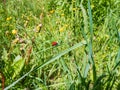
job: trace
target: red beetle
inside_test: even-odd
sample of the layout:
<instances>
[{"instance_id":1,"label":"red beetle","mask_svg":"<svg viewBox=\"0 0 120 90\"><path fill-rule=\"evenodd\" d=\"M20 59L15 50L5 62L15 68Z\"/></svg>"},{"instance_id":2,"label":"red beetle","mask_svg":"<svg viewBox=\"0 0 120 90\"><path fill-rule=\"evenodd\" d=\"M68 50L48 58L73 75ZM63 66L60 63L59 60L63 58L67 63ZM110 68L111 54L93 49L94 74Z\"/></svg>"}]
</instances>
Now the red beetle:
<instances>
[{"instance_id":1,"label":"red beetle","mask_svg":"<svg viewBox=\"0 0 120 90\"><path fill-rule=\"evenodd\" d=\"M53 43L52 41L52 46L54 46L58 45L58 43L54 41Z\"/></svg>"}]
</instances>

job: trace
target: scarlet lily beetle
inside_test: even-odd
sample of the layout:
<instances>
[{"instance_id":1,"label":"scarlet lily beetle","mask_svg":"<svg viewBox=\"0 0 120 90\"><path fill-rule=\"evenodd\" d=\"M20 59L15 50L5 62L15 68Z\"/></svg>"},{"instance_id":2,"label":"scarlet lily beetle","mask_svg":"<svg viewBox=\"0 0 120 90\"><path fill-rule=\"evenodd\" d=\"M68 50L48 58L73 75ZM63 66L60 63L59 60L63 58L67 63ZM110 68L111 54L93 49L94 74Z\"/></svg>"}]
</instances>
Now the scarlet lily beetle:
<instances>
[{"instance_id":1,"label":"scarlet lily beetle","mask_svg":"<svg viewBox=\"0 0 120 90\"><path fill-rule=\"evenodd\" d=\"M58 43L54 41L53 43L52 41L52 46L54 46L58 45Z\"/></svg>"}]
</instances>

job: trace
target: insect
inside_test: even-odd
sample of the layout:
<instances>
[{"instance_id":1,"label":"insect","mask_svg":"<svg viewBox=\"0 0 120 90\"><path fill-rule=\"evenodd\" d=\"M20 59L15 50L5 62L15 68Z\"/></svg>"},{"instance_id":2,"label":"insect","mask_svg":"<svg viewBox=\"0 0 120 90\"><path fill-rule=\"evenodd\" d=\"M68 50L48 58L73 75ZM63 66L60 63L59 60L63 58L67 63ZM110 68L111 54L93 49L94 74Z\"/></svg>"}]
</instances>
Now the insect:
<instances>
[{"instance_id":1,"label":"insect","mask_svg":"<svg viewBox=\"0 0 120 90\"><path fill-rule=\"evenodd\" d=\"M54 41L53 43L52 41L52 46L54 46L58 45L58 43Z\"/></svg>"}]
</instances>

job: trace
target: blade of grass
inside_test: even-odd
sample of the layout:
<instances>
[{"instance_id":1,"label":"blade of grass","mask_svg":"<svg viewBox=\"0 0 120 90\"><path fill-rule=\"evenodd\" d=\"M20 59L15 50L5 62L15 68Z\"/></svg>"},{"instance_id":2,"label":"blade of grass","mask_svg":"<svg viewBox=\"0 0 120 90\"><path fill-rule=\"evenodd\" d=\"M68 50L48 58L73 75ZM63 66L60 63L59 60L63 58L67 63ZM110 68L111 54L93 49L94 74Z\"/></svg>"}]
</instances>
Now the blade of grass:
<instances>
[{"instance_id":1,"label":"blade of grass","mask_svg":"<svg viewBox=\"0 0 120 90\"><path fill-rule=\"evenodd\" d=\"M84 72L84 78L87 78L88 73L90 68L90 64L88 63L87 62Z\"/></svg>"},{"instance_id":2,"label":"blade of grass","mask_svg":"<svg viewBox=\"0 0 120 90\"><path fill-rule=\"evenodd\" d=\"M110 87L110 90L112 90L115 83L117 79L118 78L114 77Z\"/></svg>"},{"instance_id":3,"label":"blade of grass","mask_svg":"<svg viewBox=\"0 0 120 90\"><path fill-rule=\"evenodd\" d=\"M82 75L80 71L79 67L76 61L76 58L74 56L75 61L75 65L77 70L79 79L79 84L80 82L84 89L85 87L85 90L88 90L89 86L89 83L85 83L87 82L85 80L87 79L83 76Z\"/></svg>"},{"instance_id":4,"label":"blade of grass","mask_svg":"<svg viewBox=\"0 0 120 90\"><path fill-rule=\"evenodd\" d=\"M64 72L70 73L69 74L68 79L69 77L71 83L72 78L72 74L69 68L64 59L60 58L62 59L60 61L63 67Z\"/></svg>"},{"instance_id":5,"label":"blade of grass","mask_svg":"<svg viewBox=\"0 0 120 90\"><path fill-rule=\"evenodd\" d=\"M92 63L93 69L93 79L95 83L96 79L96 69L93 57L92 47L93 37L93 27L92 14L90 3L90 0L88 0L88 10L89 20L90 32L90 36L91 34L89 45L88 44L89 50L89 59Z\"/></svg>"},{"instance_id":6,"label":"blade of grass","mask_svg":"<svg viewBox=\"0 0 120 90\"><path fill-rule=\"evenodd\" d=\"M83 20L84 26L84 32L87 33L88 31L88 17L85 9L82 4L83 2L83 0L81 0L80 7L83 15L84 21Z\"/></svg>"},{"instance_id":7,"label":"blade of grass","mask_svg":"<svg viewBox=\"0 0 120 90\"><path fill-rule=\"evenodd\" d=\"M87 35L86 35L88 31L88 22L87 17L88 19L86 11L82 4L83 2L83 0L81 0L81 4L80 5L82 12L84 20L83 22L84 24L84 29L81 27L82 34L87 43L86 48L88 45L89 44L87 39ZM89 62L88 64L87 62L84 72L84 78L86 78L89 70L90 68Z\"/></svg>"},{"instance_id":8,"label":"blade of grass","mask_svg":"<svg viewBox=\"0 0 120 90\"><path fill-rule=\"evenodd\" d=\"M120 49L119 49L115 62L116 64L114 68L112 69L115 70L117 68L120 63Z\"/></svg>"}]
</instances>

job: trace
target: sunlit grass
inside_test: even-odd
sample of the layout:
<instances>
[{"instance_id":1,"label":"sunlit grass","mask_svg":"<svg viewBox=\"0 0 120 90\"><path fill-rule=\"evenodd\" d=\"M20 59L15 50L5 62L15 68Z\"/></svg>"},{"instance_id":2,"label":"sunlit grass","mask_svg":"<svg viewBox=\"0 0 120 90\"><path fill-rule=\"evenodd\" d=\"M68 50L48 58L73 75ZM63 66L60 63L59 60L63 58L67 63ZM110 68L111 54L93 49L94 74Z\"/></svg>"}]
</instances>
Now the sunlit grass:
<instances>
[{"instance_id":1,"label":"sunlit grass","mask_svg":"<svg viewBox=\"0 0 120 90\"><path fill-rule=\"evenodd\" d=\"M26 88L38 90L42 89L43 90L67 90L65 89L74 90L103 90L118 89L120 86L119 80L120 75L119 71L120 55L120 21L119 16L120 8L118 0L109 1L95 0L97 1L84 0L80 2L79 0L49 0L49 2L46 0L10 0L0 4L0 39L0 72L0 79L1 81L0 86L3 90L3 83L5 86L5 90L10 89L24 89ZM3 81L3 74L5 78L5 84Z\"/></svg>"}]
</instances>

